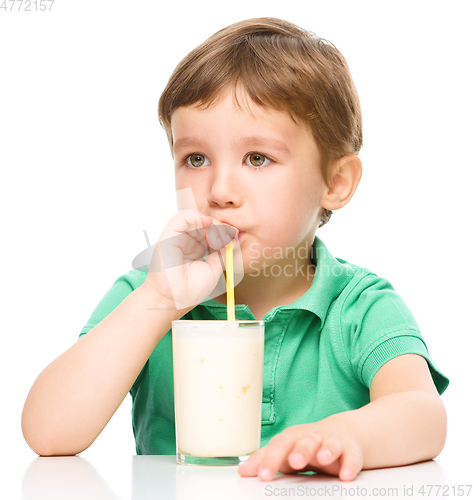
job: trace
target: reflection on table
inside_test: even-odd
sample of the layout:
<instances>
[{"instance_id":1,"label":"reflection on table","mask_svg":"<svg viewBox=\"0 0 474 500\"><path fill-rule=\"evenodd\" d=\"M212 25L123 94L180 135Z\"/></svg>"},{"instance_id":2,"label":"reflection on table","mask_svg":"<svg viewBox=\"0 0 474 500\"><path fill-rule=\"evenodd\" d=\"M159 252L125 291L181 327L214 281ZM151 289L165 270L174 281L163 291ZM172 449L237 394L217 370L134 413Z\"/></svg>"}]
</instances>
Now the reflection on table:
<instances>
[{"instance_id":1,"label":"reflection on table","mask_svg":"<svg viewBox=\"0 0 474 500\"><path fill-rule=\"evenodd\" d=\"M132 481L132 500L180 499L220 499L260 499L272 496L290 496L304 498L330 497L335 498L365 498L369 496L404 497L410 496L417 498L417 492L422 486L446 484L443 468L437 461L429 461L409 466L375 470L362 472L354 482L341 482L338 478L321 474L278 475L273 482L262 482L257 478L240 478L235 467L205 467L177 466L175 456L133 456L131 469ZM93 465L82 457L39 457L32 461L25 472L22 487L22 500L96 500L124 500L128 497L127 492L113 492L100 473L100 464Z\"/></svg>"}]
</instances>

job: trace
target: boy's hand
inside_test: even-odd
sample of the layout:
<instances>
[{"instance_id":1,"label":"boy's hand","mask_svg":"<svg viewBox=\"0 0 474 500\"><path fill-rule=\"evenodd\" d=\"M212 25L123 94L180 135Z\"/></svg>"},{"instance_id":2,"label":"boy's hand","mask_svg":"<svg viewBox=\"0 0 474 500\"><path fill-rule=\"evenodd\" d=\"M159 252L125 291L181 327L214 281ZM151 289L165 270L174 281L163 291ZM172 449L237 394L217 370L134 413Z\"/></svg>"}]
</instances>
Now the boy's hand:
<instances>
[{"instance_id":1,"label":"boy's hand","mask_svg":"<svg viewBox=\"0 0 474 500\"><path fill-rule=\"evenodd\" d=\"M237 230L231 226L227 226L194 210L182 210L172 217L160 236L153 253L147 278L142 286L151 290L157 294L161 307L171 310L178 310L182 313L190 310L205 299L214 289L222 275L223 269L222 263L225 263L225 247L237 234ZM204 261L202 260L209 248L215 251Z\"/></svg>"},{"instance_id":2,"label":"boy's hand","mask_svg":"<svg viewBox=\"0 0 474 500\"><path fill-rule=\"evenodd\" d=\"M266 446L254 452L247 462L241 465L238 470L240 476L259 476L261 480L268 481L272 480L277 472L290 473L313 471L322 472L337 476L342 480L347 481L354 480L363 467L363 455L361 447L356 440L350 434L350 429L338 429L336 422L329 422L329 418L316 423L298 425L290 427L272 438Z\"/></svg>"}]
</instances>

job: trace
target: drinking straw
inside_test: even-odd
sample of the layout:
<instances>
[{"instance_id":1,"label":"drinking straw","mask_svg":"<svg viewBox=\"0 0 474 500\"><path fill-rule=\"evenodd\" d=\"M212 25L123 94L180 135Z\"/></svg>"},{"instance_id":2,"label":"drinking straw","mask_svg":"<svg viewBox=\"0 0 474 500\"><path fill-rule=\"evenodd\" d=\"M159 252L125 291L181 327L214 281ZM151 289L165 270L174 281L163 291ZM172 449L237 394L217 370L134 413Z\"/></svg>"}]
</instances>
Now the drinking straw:
<instances>
[{"instance_id":1,"label":"drinking straw","mask_svg":"<svg viewBox=\"0 0 474 500\"><path fill-rule=\"evenodd\" d=\"M226 247L226 275L227 309L227 321L235 321L235 310L234 287L234 281L233 258L233 242L231 241Z\"/></svg>"}]
</instances>

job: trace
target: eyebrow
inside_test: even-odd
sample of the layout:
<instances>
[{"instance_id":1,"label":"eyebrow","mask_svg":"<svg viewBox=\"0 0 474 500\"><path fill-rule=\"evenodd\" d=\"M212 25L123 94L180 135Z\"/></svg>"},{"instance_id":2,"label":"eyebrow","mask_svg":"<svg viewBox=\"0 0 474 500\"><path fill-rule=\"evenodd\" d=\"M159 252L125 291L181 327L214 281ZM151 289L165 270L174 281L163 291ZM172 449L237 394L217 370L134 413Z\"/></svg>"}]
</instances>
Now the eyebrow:
<instances>
[{"instance_id":1,"label":"eyebrow","mask_svg":"<svg viewBox=\"0 0 474 500\"><path fill-rule=\"evenodd\" d=\"M290 153L289 149L285 142L282 141L275 138L260 136L250 136L252 137L247 137L242 140L242 145L250 147L256 145L260 147L268 147L272 149L280 151L284 153Z\"/></svg>"},{"instance_id":2,"label":"eyebrow","mask_svg":"<svg viewBox=\"0 0 474 500\"><path fill-rule=\"evenodd\" d=\"M266 147L286 153L290 153L288 146L282 141L275 138L260 136L250 136L242 139L241 144L245 147ZM173 152L174 152L187 147L198 147L203 145L203 141L197 137L184 137L177 140L173 143Z\"/></svg>"},{"instance_id":3,"label":"eyebrow","mask_svg":"<svg viewBox=\"0 0 474 500\"><path fill-rule=\"evenodd\" d=\"M178 150L188 147L200 146L203 142L201 139L192 137L183 137L173 142L173 151L175 152Z\"/></svg>"}]
</instances>

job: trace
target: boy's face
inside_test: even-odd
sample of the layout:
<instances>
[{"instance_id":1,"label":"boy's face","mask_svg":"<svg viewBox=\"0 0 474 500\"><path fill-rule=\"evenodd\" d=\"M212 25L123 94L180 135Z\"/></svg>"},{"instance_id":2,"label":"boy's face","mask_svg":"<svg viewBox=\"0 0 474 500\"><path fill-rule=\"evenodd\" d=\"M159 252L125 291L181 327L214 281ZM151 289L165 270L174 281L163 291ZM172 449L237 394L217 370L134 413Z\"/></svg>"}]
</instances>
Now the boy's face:
<instances>
[{"instance_id":1,"label":"boy's face","mask_svg":"<svg viewBox=\"0 0 474 500\"><path fill-rule=\"evenodd\" d=\"M244 95L238 96L243 109L237 107L230 92L206 110L195 107L180 107L173 112L171 119L176 186L177 190L191 187L199 211L238 228L243 234L240 241L245 272L252 261L255 270L258 263L284 263L284 251L303 247L310 248L320 219L320 202L325 186L320 169L319 151L309 129L296 124L286 112L262 109Z\"/></svg>"}]
</instances>

